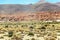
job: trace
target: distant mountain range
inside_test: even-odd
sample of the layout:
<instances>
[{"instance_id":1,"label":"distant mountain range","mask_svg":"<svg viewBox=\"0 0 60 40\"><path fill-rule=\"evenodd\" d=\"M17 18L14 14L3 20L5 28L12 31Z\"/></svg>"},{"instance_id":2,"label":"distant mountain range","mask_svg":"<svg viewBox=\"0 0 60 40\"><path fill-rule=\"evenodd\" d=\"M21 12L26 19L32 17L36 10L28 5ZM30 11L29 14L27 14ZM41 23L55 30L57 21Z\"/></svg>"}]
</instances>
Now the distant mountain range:
<instances>
[{"instance_id":1,"label":"distant mountain range","mask_svg":"<svg viewBox=\"0 0 60 40\"><path fill-rule=\"evenodd\" d=\"M40 3L26 5L18 4L0 4L0 14L4 13L2 14L6 13L11 14L19 12L30 12L28 13L33 12L34 12L47 11L60 11L60 2L58 3L54 3L56 4L45 2L42 3L38 2Z\"/></svg>"}]
</instances>

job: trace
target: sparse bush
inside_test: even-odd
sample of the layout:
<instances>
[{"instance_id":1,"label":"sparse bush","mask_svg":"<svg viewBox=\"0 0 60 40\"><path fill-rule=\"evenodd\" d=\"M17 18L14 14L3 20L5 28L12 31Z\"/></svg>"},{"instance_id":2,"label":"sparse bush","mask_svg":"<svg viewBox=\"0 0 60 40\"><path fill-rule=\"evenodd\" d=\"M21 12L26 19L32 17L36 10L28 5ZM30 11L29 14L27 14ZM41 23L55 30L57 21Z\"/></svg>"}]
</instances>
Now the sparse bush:
<instances>
[{"instance_id":1,"label":"sparse bush","mask_svg":"<svg viewBox=\"0 0 60 40\"><path fill-rule=\"evenodd\" d=\"M35 27L31 26L29 27L32 29Z\"/></svg>"},{"instance_id":2,"label":"sparse bush","mask_svg":"<svg viewBox=\"0 0 60 40\"><path fill-rule=\"evenodd\" d=\"M12 37L13 36L13 32L11 31L9 31L8 34L9 37Z\"/></svg>"},{"instance_id":3,"label":"sparse bush","mask_svg":"<svg viewBox=\"0 0 60 40\"><path fill-rule=\"evenodd\" d=\"M35 40L35 38L30 39L33 40Z\"/></svg>"},{"instance_id":4,"label":"sparse bush","mask_svg":"<svg viewBox=\"0 0 60 40\"><path fill-rule=\"evenodd\" d=\"M41 27L41 29L47 29L45 27Z\"/></svg>"},{"instance_id":5,"label":"sparse bush","mask_svg":"<svg viewBox=\"0 0 60 40\"><path fill-rule=\"evenodd\" d=\"M8 28L8 25L6 25L5 28Z\"/></svg>"},{"instance_id":6,"label":"sparse bush","mask_svg":"<svg viewBox=\"0 0 60 40\"><path fill-rule=\"evenodd\" d=\"M27 35L33 36L35 35L31 32Z\"/></svg>"}]
</instances>

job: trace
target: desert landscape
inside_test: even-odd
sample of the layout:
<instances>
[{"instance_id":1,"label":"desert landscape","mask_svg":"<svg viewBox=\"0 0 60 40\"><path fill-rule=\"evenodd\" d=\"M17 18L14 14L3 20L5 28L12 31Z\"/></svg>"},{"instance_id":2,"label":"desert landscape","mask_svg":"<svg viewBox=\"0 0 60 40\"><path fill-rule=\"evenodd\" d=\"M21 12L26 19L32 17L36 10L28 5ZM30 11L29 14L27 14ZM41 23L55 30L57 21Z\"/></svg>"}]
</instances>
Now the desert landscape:
<instances>
[{"instance_id":1,"label":"desert landscape","mask_svg":"<svg viewBox=\"0 0 60 40\"><path fill-rule=\"evenodd\" d=\"M0 4L0 40L60 40L60 2L56 3L52 3L46 2L41 0L41 1L38 2L34 4L22 5L24 4Z\"/></svg>"}]
</instances>

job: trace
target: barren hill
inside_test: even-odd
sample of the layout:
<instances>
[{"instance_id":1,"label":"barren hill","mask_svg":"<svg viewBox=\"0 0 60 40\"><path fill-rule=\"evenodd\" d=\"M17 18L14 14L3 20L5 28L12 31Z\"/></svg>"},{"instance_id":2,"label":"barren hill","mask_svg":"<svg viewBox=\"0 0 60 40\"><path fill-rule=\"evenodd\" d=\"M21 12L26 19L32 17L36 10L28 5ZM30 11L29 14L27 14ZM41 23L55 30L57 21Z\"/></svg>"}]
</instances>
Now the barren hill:
<instances>
[{"instance_id":1,"label":"barren hill","mask_svg":"<svg viewBox=\"0 0 60 40\"><path fill-rule=\"evenodd\" d=\"M59 6L55 4L44 2L46 3L34 4L29 5L31 4L27 5L17 4L0 4L0 14L5 14L3 13L11 14L19 12L30 12L28 13L32 12L45 11L60 11L60 6Z\"/></svg>"}]
</instances>

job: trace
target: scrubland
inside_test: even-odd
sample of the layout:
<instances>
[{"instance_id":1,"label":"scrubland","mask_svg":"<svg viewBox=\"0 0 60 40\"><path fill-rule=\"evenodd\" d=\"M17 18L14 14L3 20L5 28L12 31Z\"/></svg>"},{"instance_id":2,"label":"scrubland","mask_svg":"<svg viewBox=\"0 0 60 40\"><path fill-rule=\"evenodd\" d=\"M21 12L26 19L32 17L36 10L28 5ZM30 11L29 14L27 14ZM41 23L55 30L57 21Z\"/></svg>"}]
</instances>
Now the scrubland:
<instances>
[{"instance_id":1,"label":"scrubland","mask_svg":"<svg viewBox=\"0 0 60 40\"><path fill-rule=\"evenodd\" d=\"M60 22L50 22L36 21L21 21L19 22L0 22L0 40L60 40Z\"/></svg>"}]
</instances>

